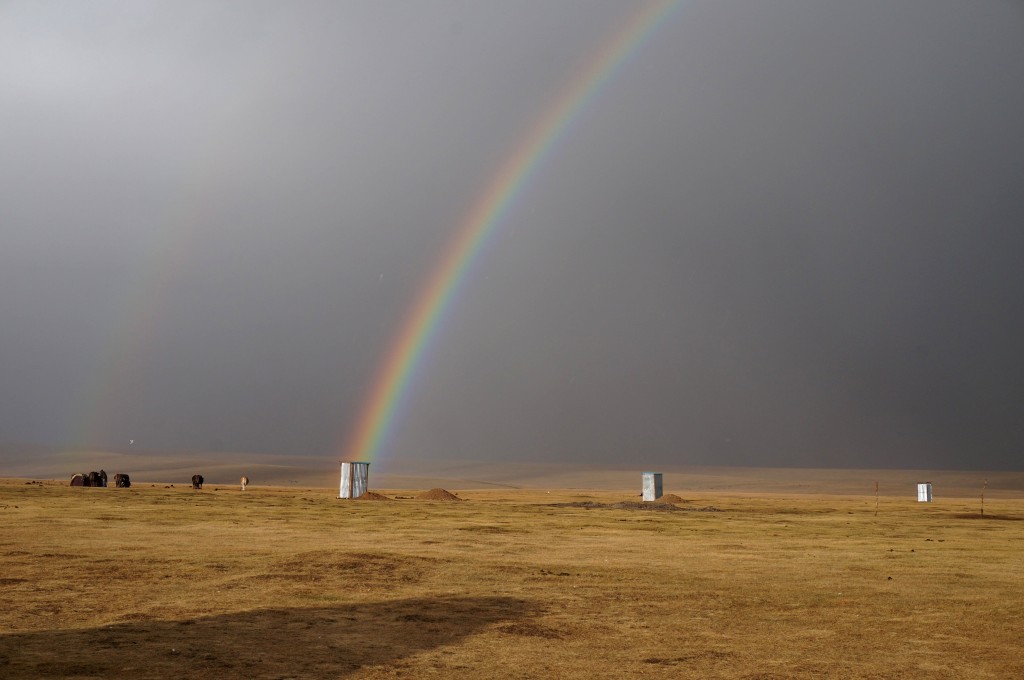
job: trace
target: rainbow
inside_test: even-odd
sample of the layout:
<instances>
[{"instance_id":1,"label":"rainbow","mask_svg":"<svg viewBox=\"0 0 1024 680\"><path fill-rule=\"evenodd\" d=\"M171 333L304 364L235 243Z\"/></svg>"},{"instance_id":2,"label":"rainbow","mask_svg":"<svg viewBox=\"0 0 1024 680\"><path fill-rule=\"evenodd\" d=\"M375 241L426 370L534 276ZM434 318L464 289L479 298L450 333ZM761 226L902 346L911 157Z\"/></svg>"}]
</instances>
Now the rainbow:
<instances>
[{"instance_id":1,"label":"rainbow","mask_svg":"<svg viewBox=\"0 0 1024 680\"><path fill-rule=\"evenodd\" d=\"M343 453L347 460L372 461L377 457L409 387L416 369L474 261L533 172L552 151L559 139L626 61L680 4L679 0L659 0L645 5L627 24L614 34L576 76L517 145L472 205L440 260L427 279L378 369L368 400L364 404Z\"/></svg>"}]
</instances>

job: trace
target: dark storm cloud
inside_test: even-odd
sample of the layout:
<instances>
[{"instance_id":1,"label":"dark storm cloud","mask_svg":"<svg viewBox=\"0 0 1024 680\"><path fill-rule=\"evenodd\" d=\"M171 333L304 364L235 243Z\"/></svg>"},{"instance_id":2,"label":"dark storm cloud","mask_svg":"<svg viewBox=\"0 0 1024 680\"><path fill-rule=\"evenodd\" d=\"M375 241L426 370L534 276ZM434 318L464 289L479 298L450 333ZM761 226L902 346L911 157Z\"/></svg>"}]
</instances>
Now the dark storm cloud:
<instances>
[{"instance_id":1,"label":"dark storm cloud","mask_svg":"<svg viewBox=\"0 0 1024 680\"><path fill-rule=\"evenodd\" d=\"M789 464L1013 467L1024 440L1022 249L1024 122L1024 15L1014 3L687 3L641 47L573 125L515 202L461 291L414 384L386 455ZM321 3L10 4L0 25L0 440L66 445L118 445L132 437L150 446L319 453L330 459L362 406L378 363L408 306L489 175L585 63L640 5L565 2L541 5L434 3Z\"/></svg>"}]
</instances>

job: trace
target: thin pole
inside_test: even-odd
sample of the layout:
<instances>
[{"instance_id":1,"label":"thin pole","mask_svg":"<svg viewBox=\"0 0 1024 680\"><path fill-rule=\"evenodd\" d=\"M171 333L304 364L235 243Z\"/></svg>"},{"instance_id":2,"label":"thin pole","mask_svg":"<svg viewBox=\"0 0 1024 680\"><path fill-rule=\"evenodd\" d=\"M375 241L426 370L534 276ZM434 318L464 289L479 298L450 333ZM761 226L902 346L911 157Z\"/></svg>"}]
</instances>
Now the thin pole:
<instances>
[{"instance_id":1,"label":"thin pole","mask_svg":"<svg viewBox=\"0 0 1024 680\"><path fill-rule=\"evenodd\" d=\"M879 483L876 479L875 484L875 496L876 500L875 509L875 517L877 517L878 511L878 503L879 487Z\"/></svg>"},{"instance_id":2,"label":"thin pole","mask_svg":"<svg viewBox=\"0 0 1024 680\"><path fill-rule=\"evenodd\" d=\"M986 490L988 480L986 478L983 483L981 494L981 516L984 517L984 502L985 488Z\"/></svg>"}]
</instances>

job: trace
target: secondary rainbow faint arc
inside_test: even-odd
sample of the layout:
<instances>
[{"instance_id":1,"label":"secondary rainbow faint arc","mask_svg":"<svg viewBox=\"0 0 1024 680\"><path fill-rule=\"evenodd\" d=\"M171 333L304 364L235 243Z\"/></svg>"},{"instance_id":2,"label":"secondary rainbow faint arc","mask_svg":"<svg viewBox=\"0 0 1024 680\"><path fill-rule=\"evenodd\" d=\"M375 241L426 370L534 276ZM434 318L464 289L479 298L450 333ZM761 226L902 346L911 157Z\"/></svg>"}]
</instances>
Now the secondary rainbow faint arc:
<instances>
[{"instance_id":1,"label":"secondary rainbow faint arc","mask_svg":"<svg viewBox=\"0 0 1024 680\"><path fill-rule=\"evenodd\" d=\"M550 153L557 140L615 73L620 65L655 31L679 4L679 0L648 3L608 41L577 75L518 144L474 202L442 257L426 281L379 368L369 398L365 403L344 452L347 460L373 461L378 454L417 366L476 256L532 173Z\"/></svg>"}]
</instances>

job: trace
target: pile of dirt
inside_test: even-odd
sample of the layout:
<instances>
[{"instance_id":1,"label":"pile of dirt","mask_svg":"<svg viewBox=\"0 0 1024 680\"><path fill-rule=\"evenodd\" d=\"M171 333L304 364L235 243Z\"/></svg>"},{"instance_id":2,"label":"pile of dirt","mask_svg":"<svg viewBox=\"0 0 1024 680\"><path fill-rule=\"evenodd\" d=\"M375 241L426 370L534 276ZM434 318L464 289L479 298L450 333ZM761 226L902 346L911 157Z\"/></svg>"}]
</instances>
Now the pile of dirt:
<instances>
[{"instance_id":1,"label":"pile of dirt","mask_svg":"<svg viewBox=\"0 0 1024 680\"><path fill-rule=\"evenodd\" d=\"M416 496L416 499L423 500L456 501L461 501L461 499L454 494L442 488L434 488Z\"/></svg>"},{"instance_id":2,"label":"pile of dirt","mask_svg":"<svg viewBox=\"0 0 1024 680\"><path fill-rule=\"evenodd\" d=\"M683 509L669 503L665 503L657 501L653 502L622 501L604 506L613 509L641 510L654 511L678 511Z\"/></svg>"},{"instance_id":3,"label":"pile of dirt","mask_svg":"<svg viewBox=\"0 0 1024 680\"><path fill-rule=\"evenodd\" d=\"M683 498L675 494L666 494L657 499L659 502L670 503L682 503L686 502Z\"/></svg>"},{"instance_id":4,"label":"pile of dirt","mask_svg":"<svg viewBox=\"0 0 1024 680\"><path fill-rule=\"evenodd\" d=\"M360 496L355 498L354 500L391 500L390 498L384 495L374 492L370 491L366 491Z\"/></svg>"}]
</instances>

